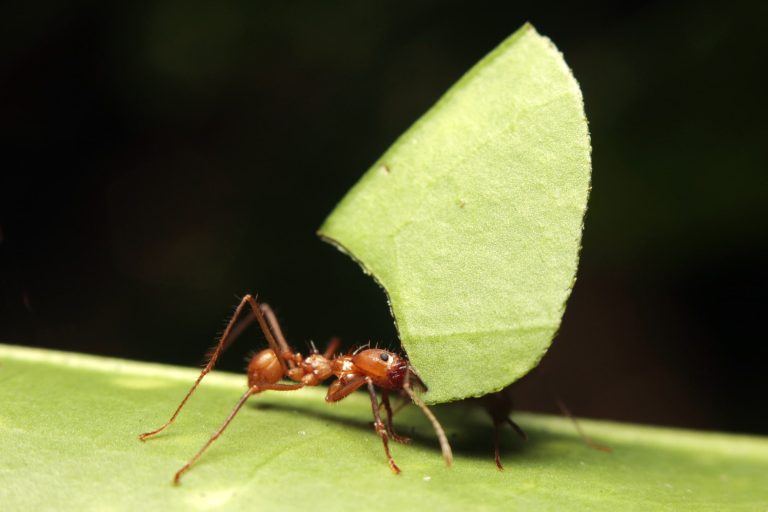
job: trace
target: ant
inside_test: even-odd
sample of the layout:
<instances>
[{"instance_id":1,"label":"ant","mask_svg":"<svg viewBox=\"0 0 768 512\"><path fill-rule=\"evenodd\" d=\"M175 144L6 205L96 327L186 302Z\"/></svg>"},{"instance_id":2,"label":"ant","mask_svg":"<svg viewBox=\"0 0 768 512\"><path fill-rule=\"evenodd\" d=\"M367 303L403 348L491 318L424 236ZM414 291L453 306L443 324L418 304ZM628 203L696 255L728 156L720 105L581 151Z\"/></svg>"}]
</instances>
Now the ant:
<instances>
[{"instance_id":1,"label":"ant","mask_svg":"<svg viewBox=\"0 0 768 512\"><path fill-rule=\"evenodd\" d=\"M419 381L407 358L382 349L362 348L346 355L334 355L340 340L333 338L324 353L320 354L314 346L307 358L291 349L286 341L272 308L267 303L259 303L252 295L246 295L240 302L217 344L210 354L208 362L169 420L157 429L140 435L139 439L143 441L160 433L172 424L205 375L212 370L222 352L255 317L270 347L253 355L247 367L248 389L242 396L223 423L200 449L174 476L174 483L178 485L182 476L190 469L205 451L224 431L250 397L266 390L283 391L297 390L306 386L316 386L334 375L337 379L331 383L325 398L326 402L338 402L365 385L370 396L376 434L381 438L389 466L396 475L401 471L392 457L388 442L390 438L397 442L408 443L410 439L394 434L392 422L392 410L389 400L389 392L404 391L424 413L432 424L438 438L446 465L452 464L452 452L445 433L437 419L412 389L411 380ZM381 401L387 413L386 423L382 421L376 387L381 388ZM249 305L251 312L239 325L234 325ZM279 382L286 377L295 383Z\"/></svg>"}]
</instances>

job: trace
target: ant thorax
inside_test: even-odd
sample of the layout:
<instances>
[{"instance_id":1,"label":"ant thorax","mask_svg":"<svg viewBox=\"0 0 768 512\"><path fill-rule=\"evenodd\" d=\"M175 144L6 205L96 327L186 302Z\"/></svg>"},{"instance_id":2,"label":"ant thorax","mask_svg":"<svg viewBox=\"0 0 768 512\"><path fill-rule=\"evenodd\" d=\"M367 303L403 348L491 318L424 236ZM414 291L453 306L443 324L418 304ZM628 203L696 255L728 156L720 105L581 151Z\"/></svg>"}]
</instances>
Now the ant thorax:
<instances>
[{"instance_id":1,"label":"ant thorax","mask_svg":"<svg viewBox=\"0 0 768 512\"><path fill-rule=\"evenodd\" d=\"M330 361L323 355L315 353L310 355L304 359L302 366L305 374L301 381L308 385L315 385L327 379L333 374Z\"/></svg>"},{"instance_id":2,"label":"ant thorax","mask_svg":"<svg viewBox=\"0 0 768 512\"><path fill-rule=\"evenodd\" d=\"M340 377L344 374L349 374L355 372L355 366L352 361L352 356L347 355L343 356L340 356L333 360L331 364L332 366L332 372L336 377Z\"/></svg>"}]
</instances>

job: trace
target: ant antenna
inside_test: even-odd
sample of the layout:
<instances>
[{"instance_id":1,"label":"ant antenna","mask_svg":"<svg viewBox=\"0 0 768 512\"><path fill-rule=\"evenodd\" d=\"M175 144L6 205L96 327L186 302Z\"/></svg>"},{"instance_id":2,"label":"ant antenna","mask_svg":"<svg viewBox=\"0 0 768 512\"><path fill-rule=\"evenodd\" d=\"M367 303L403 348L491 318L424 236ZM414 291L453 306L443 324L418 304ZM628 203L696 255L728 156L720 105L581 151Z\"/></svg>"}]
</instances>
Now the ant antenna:
<instances>
[{"instance_id":1,"label":"ant antenna","mask_svg":"<svg viewBox=\"0 0 768 512\"><path fill-rule=\"evenodd\" d=\"M410 383L411 367L409 365L405 375L405 380L402 387L412 400L422 411L428 418L432 424L438 438L443 456L447 466L451 466L453 459L451 448L444 430L435 416L412 389Z\"/></svg>"},{"instance_id":2,"label":"ant antenna","mask_svg":"<svg viewBox=\"0 0 768 512\"><path fill-rule=\"evenodd\" d=\"M555 399L560 410L563 415L570 419L574 427L584 443L591 448L602 452L609 453L614 452L612 448L593 441L591 437L586 434L577 420L562 400L555 394Z\"/></svg>"},{"instance_id":3,"label":"ant antenna","mask_svg":"<svg viewBox=\"0 0 768 512\"><path fill-rule=\"evenodd\" d=\"M539 375L543 375L545 384L551 396L556 403L562 414L570 420L579 436L586 445L592 449L606 453L612 453L613 449L610 447L596 442L589 436L585 433L580 424L565 403L554 389L551 382L544 373L540 371Z\"/></svg>"}]
</instances>

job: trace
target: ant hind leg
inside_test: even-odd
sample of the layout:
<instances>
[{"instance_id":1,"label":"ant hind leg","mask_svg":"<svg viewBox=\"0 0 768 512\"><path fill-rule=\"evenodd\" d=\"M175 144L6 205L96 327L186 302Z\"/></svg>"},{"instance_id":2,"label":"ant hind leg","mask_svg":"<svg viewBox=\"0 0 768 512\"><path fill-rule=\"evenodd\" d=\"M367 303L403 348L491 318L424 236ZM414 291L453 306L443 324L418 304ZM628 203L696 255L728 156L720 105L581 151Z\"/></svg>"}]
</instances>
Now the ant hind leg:
<instances>
[{"instance_id":1,"label":"ant hind leg","mask_svg":"<svg viewBox=\"0 0 768 512\"><path fill-rule=\"evenodd\" d=\"M242 396L225 420L209 439L188 462L177 471L173 481L175 485L179 485L181 476L188 471L215 440L219 438L249 398L253 395L265 390L288 391L299 389L305 386L301 383L293 384L283 384L277 383L271 384L255 385L249 388Z\"/></svg>"},{"instance_id":2,"label":"ant hind leg","mask_svg":"<svg viewBox=\"0 0 768 512\"><path fill-rule=\"evenodd\" d=\"M202 380L214 367L219 357L223 351L236 336L240 334L240 329L233 330L237 321L240 317L249 301L254 301L250 295L246 295L240 302L217 344L214 349L210 352L207 363L194 383L180 403L175 411L167 422L160 427L152 431L141 434L138 438L143 441L160 433L170 426L175 420L186 403L199 385Z\"/></svg>"}]
</instances>

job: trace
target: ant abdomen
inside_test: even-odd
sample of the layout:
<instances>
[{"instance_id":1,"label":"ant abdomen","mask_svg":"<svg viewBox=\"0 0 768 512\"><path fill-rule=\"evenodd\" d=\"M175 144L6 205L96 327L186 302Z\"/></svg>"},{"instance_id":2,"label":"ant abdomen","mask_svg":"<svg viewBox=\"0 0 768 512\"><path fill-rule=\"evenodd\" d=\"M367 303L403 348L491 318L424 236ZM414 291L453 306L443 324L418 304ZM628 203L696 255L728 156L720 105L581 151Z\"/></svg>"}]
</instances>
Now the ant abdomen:
<instances>
[{"instance_id":1,"label":"ant abdomen","mask_svg":"<svg viewBox=\"0 0 768 512\"><path fill-rule=\"evenodd\" d=\"M283 376L284 372L282 365L273 349L264 349L253 356L248 365L247 371L249 387L259 384L274 383L280 381Z\"/></svg>"}]
</instances>

